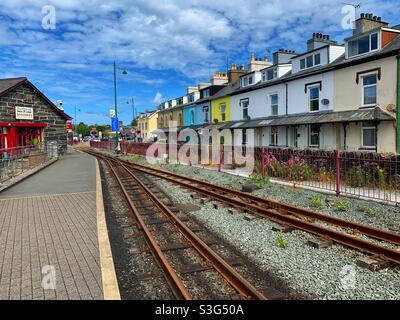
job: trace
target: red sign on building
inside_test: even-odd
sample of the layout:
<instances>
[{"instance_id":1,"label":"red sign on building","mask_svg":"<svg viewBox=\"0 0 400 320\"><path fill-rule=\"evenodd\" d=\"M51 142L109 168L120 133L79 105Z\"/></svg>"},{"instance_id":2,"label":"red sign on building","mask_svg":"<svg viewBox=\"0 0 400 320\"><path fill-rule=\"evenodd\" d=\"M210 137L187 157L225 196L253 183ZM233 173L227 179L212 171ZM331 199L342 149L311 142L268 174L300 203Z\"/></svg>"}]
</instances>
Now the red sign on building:
<instances>
[{"instance_id":1,"label":"red sign on building","mask_svg":"<svg viewBox=\"0 0 400 320\"><path fill-rule=\"evenodd\" d=\"M66 122L66 129L68 130L72 130L73 129L73 125L72 122Z\"/></svg>"}]
</instances>

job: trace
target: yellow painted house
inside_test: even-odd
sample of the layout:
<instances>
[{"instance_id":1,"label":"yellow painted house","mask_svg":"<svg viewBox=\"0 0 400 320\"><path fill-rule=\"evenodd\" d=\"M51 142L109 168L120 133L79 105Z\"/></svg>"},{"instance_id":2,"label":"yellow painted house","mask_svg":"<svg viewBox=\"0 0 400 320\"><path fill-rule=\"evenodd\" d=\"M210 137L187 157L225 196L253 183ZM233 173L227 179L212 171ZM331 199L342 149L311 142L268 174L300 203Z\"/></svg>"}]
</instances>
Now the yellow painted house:
<instances>
[{"instance_id":1,"label":"yellow painted house","mask_svg":"<svg viewBox=\"0 0 400 320\"><path fill-rule=\"evenodd\" d=\"M236 90L239 86L239 80L233 84L230 84L213 96L211 102L211 120L212 126L226 122L231 121L231 99L230 94ZM228 145L232 143L232 138L228 136L223 137L213 134L212 139L212 145L220 144L224 143Z\"/></svg>"},{"instance_id":2,"label":"yellow painted house","mask_svg":"<svg viewBox=\"0 0 400 320\"><path fill-rule=\"evenodd\" d=\"M152 132L156 130L157 128L157 124L159 111L154 111L156 112L152 112L144 113L140 114L137 120L137 126L139 133L139 137L141 137L144 141L148 141L152 139L153 137Z\"/></svg>"}]
</instances>

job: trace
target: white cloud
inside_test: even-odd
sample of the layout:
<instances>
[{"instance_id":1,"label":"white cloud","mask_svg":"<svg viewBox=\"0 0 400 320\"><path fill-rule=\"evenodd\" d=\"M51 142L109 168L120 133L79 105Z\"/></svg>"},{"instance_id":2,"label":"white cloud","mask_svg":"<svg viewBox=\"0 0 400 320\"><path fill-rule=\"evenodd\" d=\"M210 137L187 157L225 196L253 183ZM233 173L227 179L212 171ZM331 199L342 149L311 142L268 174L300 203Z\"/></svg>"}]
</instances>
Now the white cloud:
<instances>
[{"instance_id":1,"label":"white cloud","mask_svg":"<svg viewBox=\"0 0 400 320\"><path fill-rule=\"evenodd\" d=\"M154 102L157 106L158 105L162 102L162 94L159 92L157 92L153 100L153 104Z\"/></svg>"},{"instance_id":2,"label":"white cloud","mask_svg":"<svg viewBox=\"0 0 400 320\"><path fill-rule=\"evenodd\" d=\"M203 81L218 68L224 68L226 56L231 62L246 63L250 51L255 51L257 56L265 55L266 49L274 50L281 47L302 52L306 48L305 41L314 32L330 33L333 37L342 40L345 33L341 28L343 0L298 0L294 1L264 0L127 0L68 0L2 0L0 28L0 75L32 75L52 92L58 89L78 100L83 91L85 97L93 96L91 101L104 99L104 92L112 92L108 85L113 82L110 76L111 64L115 59L131 70L126 78L153 87L159 87L171 79L160 74L164 70L175 70L194 85L197 80ZM364 0L360 12L372 12L393 23L399 23L400 1L390 1ZM57 11L57 29L53 31L41 29L41 7L49 4L54 5ZM162 92L166 95L171 95L164 87ZM151 100L152 93L148 94L147 101ZM176 79L175 86L179 86L179 79Z\"/></svg>"}]
</instances>

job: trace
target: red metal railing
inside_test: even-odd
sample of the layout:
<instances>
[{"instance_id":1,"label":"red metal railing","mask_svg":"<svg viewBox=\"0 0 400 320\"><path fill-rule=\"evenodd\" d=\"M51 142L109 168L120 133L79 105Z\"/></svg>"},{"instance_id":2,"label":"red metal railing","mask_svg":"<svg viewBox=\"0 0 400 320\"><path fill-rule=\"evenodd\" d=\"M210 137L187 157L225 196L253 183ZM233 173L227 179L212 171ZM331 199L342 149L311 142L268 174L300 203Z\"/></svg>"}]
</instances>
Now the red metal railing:
<instances>
[{"instance_id":1,"label":"red metal railing","mask_svg":"<svg viewBox=\"0 0 400 320\"><path fill-rule=\"evenodd\" d=\"M203 153L206 149L208 153L203 159L203 165L213 165L220 171L224 169L240 169L244 165L236 160L235 153L245 157L254 158L254 172L274 179L311 187L316 189L332 191L338 196L343 195L349 195L382 200L393 203L398 203L400 199L400 156L394 155L382 155L375 153L357 152L328 151L309 149L301 150L286 148L269 148L263 147L246 150L243 146L226 146L218 150L219 146L203 146ZM144 155L152 144L146 143L137 143L130 141L122 141L121 146L121 152ZM193 161L189 158L190 150L181 150L183 144L173 145L166 144L164 153L169 154L169 148L176 148L177 152L186 153L187 158L181 162L191 165ZM90 141L91 147L105 149L111 151L115 151L115 142L98 142ZM196 162L200 163L200 147L196 145L198 158ZM155 157L160 156L159 152L155 152Z\"/></svg>"}]
</instances>

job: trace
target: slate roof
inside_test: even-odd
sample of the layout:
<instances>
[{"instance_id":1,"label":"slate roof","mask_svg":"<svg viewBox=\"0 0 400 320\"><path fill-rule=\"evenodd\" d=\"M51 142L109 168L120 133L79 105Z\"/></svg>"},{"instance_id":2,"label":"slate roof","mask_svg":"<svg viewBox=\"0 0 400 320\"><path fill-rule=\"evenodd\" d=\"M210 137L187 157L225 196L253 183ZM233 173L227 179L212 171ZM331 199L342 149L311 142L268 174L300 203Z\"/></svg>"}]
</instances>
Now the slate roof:
<instances>
[{"instance_id":1,"label":"slate roof","mask_svg":"<svg viewBox=\"0 0 400 320\"><path fill-rule=\"evenodd\" d=\"M51 109L52 108L63 117L67 120L71 120L72 118L61 110L38 89L25 77L20 77L18 78L0 79L0 97L1 97L20 86L25 84L29 86L50 105Z\"/></svg>"}]
</instances>

